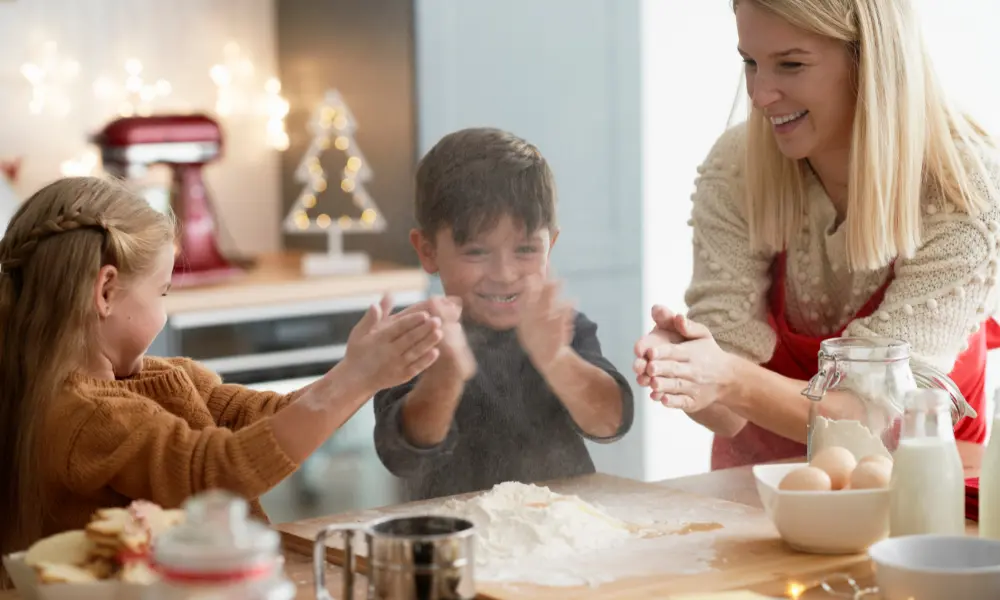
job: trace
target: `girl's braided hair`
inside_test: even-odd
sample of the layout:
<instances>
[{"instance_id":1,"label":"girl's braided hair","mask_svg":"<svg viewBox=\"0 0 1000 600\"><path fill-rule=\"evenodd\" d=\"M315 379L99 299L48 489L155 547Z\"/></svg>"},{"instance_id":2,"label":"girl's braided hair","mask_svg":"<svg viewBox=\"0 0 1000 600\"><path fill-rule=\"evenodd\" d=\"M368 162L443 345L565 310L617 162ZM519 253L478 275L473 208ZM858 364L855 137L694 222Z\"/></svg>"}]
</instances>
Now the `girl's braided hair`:
<instances>
[{"instance_id":1,"label":"girl's braided hair","mask_svg":"<svg viewBox=\"0 0 1000 600\"><path fill-rule=\"evenodd\" d=\"M108 232L108 226L101 217L93 214L88 214L77 208L40 223L19 240L13 235L4 237L0 244L0 271L9 272L22 266L34 252L40 242L51 237L63 233L83 229L90 229L104 233Z\"/></svg>"},{"instance_id":2,"label":"girl's braided hair","mask_svg":"<svg viewBox=\"0 0 1000 600\"><path fill-rule=\"evenodd\" d=\"M46 418L49 406L63 390L68 376L86 360L98 318L95 296L100 269L111 264L118 270L118 280L127 284L130 278L149 269L164 248L173 245L174 223L171 217L153 209L144 199L116 181L91 176L56 180L31 196L13 216L0 243L0 441L0 541L0 555L23 549L45 534L49 501L45 493L52 485L57 469L45 463Z\"/></svg>"}]
</instances>

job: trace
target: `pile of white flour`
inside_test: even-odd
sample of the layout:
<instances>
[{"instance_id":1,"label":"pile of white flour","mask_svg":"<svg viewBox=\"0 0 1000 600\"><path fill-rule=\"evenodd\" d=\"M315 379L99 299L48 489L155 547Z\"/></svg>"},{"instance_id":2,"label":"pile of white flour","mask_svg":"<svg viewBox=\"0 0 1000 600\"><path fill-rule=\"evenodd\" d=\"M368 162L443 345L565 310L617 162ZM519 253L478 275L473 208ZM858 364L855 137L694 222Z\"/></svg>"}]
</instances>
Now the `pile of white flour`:
<instances>
[{"instance_id":1,"label":"pile of white flour","mask_svg":"<svg viewBox=\"0 0 1000 600\"><path fill-rule=\"evenodd\" d=\"M812 435L813 452L815 453L827 447L838 446L845 448L852 452L857 459L875 455L891 459L893 457L882 441L880 436L873 432L864 424L858 421L849 419L837 420L820 416L814 424Z\"/></svg>"},{"instance_id":2,"label":"pile of white flour","mask_svg":"<svg viewBox=\"0 0 1000 600\"><path fill-rule=\"evenodd\" d=\"M476 579L498 581L523 579L524 572L514 564L542 564L596 550L618 546L636 535L626 523L575 496L556 494L548 488L513 482L506 482L495 486L492 490L468 500L450 500L441 507L441 513L467 519L475 524L477 530L476 557Z\"/></svg>"}]
</instances>

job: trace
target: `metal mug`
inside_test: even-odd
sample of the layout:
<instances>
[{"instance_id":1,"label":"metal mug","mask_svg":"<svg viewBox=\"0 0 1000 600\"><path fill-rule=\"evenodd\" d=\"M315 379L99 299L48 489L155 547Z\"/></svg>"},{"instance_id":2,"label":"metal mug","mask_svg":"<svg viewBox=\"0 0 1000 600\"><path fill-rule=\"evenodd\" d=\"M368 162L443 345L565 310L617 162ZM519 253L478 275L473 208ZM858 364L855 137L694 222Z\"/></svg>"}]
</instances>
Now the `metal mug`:
<instances>
[{"instance_id":1,"label":"metal mug","mask_svg":"<svg viewBox=\"0 0 1000 600\"><path fill-rule=\"evenodd\" d=\"M475 532L473 523L464 519L442 516L421 515L385 518L364 525L338 524L326 527L317 534L313 549L313 565L316 599L333 600L325 585L326 541L333 533L341 533L344 545L343 584L342 588L343 600L352 600L356 555L353 545L357 534L363 534L367 548L368 600L472 600L475 596L474 567Z\"/></svg>"}]
</instances>

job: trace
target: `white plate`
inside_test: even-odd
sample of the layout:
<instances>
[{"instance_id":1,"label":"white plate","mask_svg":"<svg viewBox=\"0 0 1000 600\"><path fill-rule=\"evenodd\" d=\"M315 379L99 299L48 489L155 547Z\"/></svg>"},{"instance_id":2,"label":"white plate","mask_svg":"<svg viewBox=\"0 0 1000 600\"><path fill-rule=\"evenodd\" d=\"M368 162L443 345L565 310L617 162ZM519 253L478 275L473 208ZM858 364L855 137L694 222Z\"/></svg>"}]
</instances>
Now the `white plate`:
<instances>
[{"instance_id":1,"label":"white plate","mask_svg":"<svg viewBox=\"0 0 1000 600\"><path fill-rule=\"evenodd\" d=\"M3 556L3 564L22 600L141 600L143 592L147 590L147 586L113 581L103 581L85 584L40 584L33 568L24 563L24 552Z\"/></svg>"}]
</instances>

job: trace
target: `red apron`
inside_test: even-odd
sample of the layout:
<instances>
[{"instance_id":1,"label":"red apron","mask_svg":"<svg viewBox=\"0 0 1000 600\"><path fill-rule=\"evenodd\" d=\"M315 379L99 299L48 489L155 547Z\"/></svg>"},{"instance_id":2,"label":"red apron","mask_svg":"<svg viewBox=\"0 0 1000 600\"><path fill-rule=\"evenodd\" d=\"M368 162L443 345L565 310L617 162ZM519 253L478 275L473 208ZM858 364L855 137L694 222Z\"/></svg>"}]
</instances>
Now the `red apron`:
<instances>
[{"instance_id":1,"label":"red apron","mask_svg":"<svg viewBox=\"0 0 1000 600\"><path fill-rule=\"evenodd\" d=\"M772 283L769 295L769 323L777 335L776 347L771 360L763 367L789 378L807 381L818 371L818 355L822 340L842 335L844 327L830 336L814 337L795 333L786 321L785 274L786 254L780 253L772 265ZM959 440L982 443L986 436L985 384L986 354L988 349L1000 347L1000 326L991 317L978 332L970 337L968 349L960 354L950 375L968 402L979 413L976 419L965 418L956 425L955 436ZM806 446L749 423L733 438L715 436L712 455L712 470L805 456ZM892 276L891 271L888 279L852 318L858 319L870 316L881 303Z\"/></svg>"}]
</instances>

